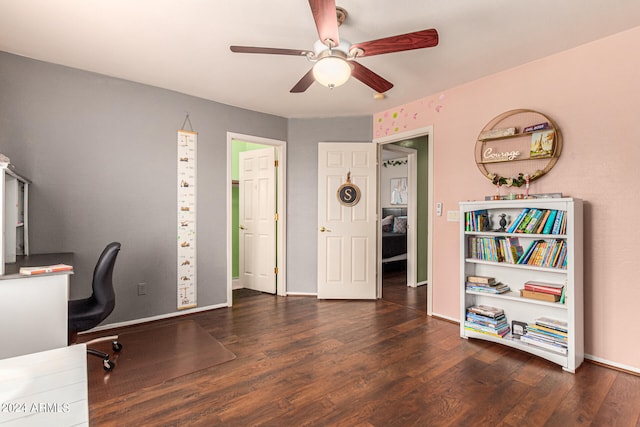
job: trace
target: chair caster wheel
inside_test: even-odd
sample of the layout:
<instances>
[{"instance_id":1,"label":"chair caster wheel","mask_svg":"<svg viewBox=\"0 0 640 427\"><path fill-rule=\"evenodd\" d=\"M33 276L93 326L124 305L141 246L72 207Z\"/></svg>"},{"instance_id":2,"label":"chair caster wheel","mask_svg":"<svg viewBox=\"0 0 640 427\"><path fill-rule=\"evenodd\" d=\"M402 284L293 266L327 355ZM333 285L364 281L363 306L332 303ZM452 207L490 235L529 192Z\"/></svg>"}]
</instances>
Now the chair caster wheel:
<instances>
[{"instance_id":1,"label":"chair caster wheel","mask_svg":"<svg viewBox=\"0 0 640 427\"><path fill-rule=\"evenodd\" d=\"M108 372L112 370L115 366L115 362L105 359L103 362L103 366L104 370Z\"/></svg>"},{"instance_id":2,"label":"chair caster wheel","mask_svg":"<svg viewBox=\"0 0 640 427\"><path fill-rule=\"evenodd\" d=\"M122 344L117 341L114 341L112 344L113 351L115 352L119 352L123 348Z\"/></svg>"}]
</instances>

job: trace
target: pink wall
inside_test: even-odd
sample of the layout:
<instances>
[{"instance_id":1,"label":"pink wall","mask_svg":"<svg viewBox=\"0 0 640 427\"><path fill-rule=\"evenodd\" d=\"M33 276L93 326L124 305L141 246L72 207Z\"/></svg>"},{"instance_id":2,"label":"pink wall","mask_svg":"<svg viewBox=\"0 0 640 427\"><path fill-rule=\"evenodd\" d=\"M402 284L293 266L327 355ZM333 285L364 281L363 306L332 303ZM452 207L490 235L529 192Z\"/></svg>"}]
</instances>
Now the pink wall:
<instances>
[{"instance_id":1,"label":"pink wall","mask_svg":"<svg viewBox=\"0 0 640 427\"><path fill-rule=\"evenodd\" d=\"M636 219L640 210L640 87L640 57L637 53L640 43L640 27L606 38L454 88L378 114L374 116L374 139L432 125L434 130L434 202L443 202L445 214L434 219L433 313L458 319L459 248L458 223L446 221L446 210L457 210L459 201L480 199L495 192L495 188L478 170L474 161L474 146L479 132L493 117L512 109L527 108L539 111L553 119L562 132L564 144L562 155L554 169L531 185L531 193L559 192L585 201L584 253L585 295L585 352L596 359L640 371L640 342L637 331L640 296L640 253L638 249L640 234Z\"/></svg>"}]
</instances>

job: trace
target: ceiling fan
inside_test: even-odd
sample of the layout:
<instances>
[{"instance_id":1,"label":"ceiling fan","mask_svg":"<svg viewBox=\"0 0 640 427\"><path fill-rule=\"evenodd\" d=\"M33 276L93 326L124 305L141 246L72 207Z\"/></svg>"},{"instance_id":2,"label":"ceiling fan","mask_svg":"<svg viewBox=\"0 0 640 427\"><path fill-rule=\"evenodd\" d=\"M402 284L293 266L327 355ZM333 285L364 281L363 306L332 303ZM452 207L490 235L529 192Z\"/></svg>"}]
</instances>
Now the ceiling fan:
<instances>
[{"instance_id":1,"label":"ceiling fan","mask_svg":"<svg viewBox=\"0 0 640 427\"><path fill-rule=\"evenodd\" d=\"M326 87L332 88L342 85L352 76L379 93L383 93L392 88L393 84L356 61L357 58L409 50L433 47L438 44L438 32L434 29L428 29L355 44L339 39L338 26L346 19L347 13L344 9L335 6L335 0L309 0L310 7L312 12L319 36L319 40L315 42L313 50L301 50L281 48L242 46L230 46L231 52L304 56L315 64L289 92L294 93L300 93L306 91L315 80Z\"/></svg>"}]
</instances>

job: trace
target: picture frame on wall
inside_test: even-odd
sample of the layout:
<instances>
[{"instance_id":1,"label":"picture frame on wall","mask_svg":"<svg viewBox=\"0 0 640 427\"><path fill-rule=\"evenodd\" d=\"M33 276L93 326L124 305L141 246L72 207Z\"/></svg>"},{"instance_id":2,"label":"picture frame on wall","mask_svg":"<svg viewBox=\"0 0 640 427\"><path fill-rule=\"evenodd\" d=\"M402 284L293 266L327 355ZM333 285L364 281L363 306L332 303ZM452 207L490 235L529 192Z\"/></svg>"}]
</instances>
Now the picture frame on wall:
<instances>
[{"instance_id":1,"label":"picture frame on wall","mask_svg":"<svg viewBox=\"0 0 640 427\"><path fill-rule=\"evenodd\" d=\"M407 177L401 177L397 178L390 178L391 196L390 205L406 205L408 201L408 188Z\"/></svg>"}]
</instances>

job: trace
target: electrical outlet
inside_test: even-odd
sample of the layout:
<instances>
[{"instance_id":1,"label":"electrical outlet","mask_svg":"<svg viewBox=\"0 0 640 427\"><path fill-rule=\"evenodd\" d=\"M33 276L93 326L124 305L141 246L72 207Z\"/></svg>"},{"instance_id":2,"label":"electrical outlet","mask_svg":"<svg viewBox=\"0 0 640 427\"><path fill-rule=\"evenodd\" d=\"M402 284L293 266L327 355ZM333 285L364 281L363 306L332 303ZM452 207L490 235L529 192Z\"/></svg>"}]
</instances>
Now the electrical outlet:
<instances>
[{"instance_id":1,"label":"electrical outlet","mask_svg":"<svg viewBox=\"0 0 640 427\"><path fill-rule=\"evenodd\" d=\"M137 288L137 292L138 296L146 295L147 293L147 284L145 283L139 283Z\"/></svg>"}]
</instances>

